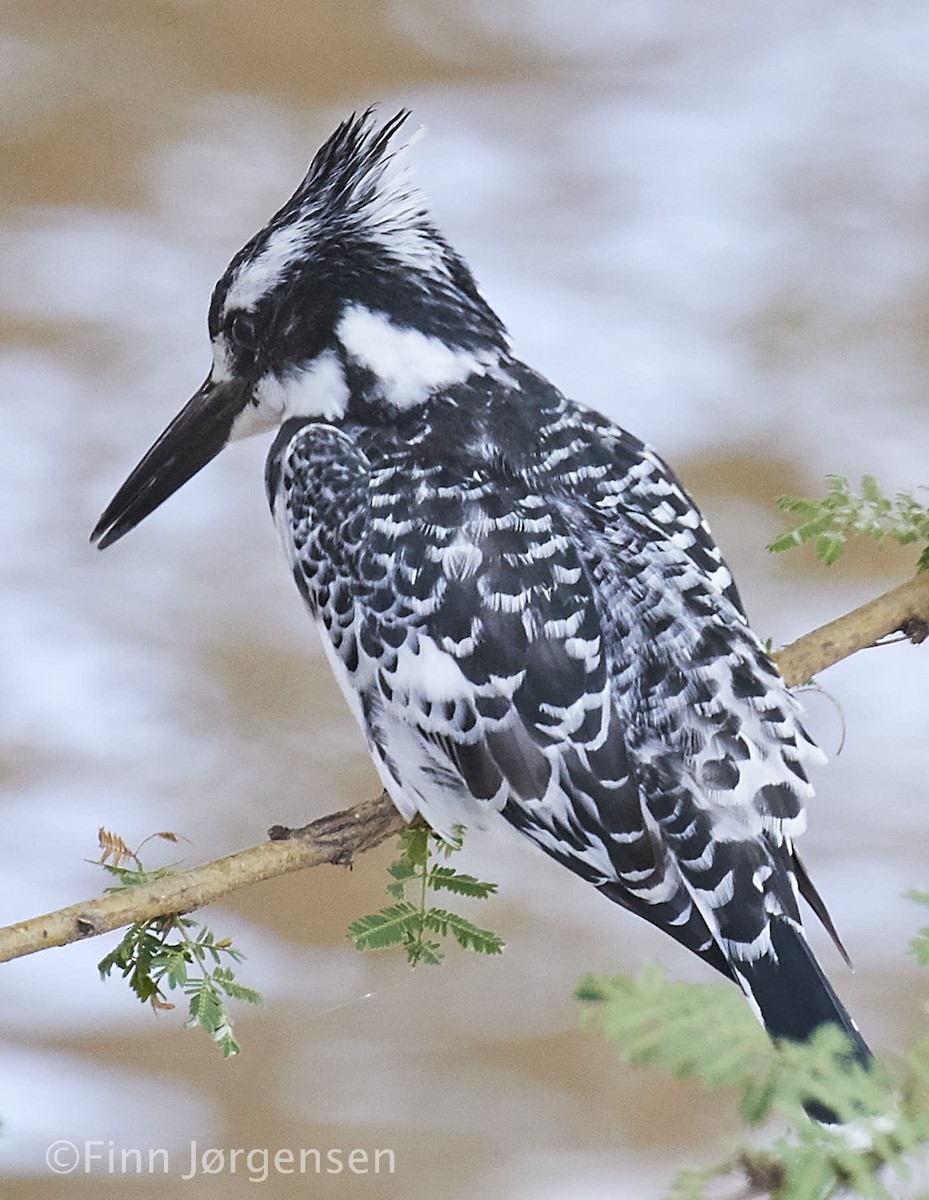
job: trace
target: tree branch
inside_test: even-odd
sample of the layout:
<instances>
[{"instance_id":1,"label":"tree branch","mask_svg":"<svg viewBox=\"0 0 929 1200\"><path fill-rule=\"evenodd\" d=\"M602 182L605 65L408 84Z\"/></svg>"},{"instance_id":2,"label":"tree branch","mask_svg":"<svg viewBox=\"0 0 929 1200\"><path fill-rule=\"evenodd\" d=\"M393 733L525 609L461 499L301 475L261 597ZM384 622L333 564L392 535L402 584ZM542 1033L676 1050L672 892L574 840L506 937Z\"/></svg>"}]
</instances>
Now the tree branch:
<instances>
[{"instance_id":1,"label":"tree branch","mask_svg":"<svg viewBox=\"0 0 929 1200\"><path fill-rule=\"evenodd\" d=\"M146 885L115 892L0 929L0 962L108 932L132 923L195 910L249 884L324 863L350 865L354 856L381 844L406 826L385 792L375 799L324 817L296 830L275 825L268 831L270 841L186 871L171 874ZM904 584L788 645L775 656L787 685L798 686L823 669L888 635L901 632L916 644L929 637L929 570Z\"/></svg>"},{"instance_id":2,"label":"tree branch","mask_svg":"<svg viewBox=\"0 0 929 1200\"><path fill-rule=\"evenodd\" d=\"M775 658L781 674L789 686L794 687L806 682L815 674L863 649L873 646L882 638L899 632L915 644L923 642L929 635L929 570L919 573L907 582L804 636L777 652Z\"/></svg>"},{"instance_id":3,"label":"tree branch","mask_svg":"<svg viewBox=\"0 0 929 1200\"><path fill-rule=\"evenodd\" d=\"M0 929L0 962L111 931L134 922L195 910L249 884L324 863L350 865L355 855L377 846L402 830L406 824L384 791L378 798L319 819L297 830L274 825L268 832L270 841L186 871L171 874L143 886L127 888Z\"/></svg>"}]
</instances>

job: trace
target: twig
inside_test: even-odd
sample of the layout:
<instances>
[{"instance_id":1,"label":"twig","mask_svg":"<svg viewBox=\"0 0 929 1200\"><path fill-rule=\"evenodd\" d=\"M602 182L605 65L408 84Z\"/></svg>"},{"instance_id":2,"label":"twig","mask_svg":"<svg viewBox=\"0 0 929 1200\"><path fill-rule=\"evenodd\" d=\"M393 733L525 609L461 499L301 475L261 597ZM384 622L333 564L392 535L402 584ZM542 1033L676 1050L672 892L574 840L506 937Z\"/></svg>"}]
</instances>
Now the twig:
<instances>
[{"instance_id":1,"label":"twig","mask_svg":"<svg viewBox=\"0 0 929 1200\"><path fill-rule=\"evenodd\" d=\"M324 817L300 829L290 830L275 825L269 832L270 841L186 871L171 874L146 885L114 892L0 929L0 962L102 934L132 923L200 908L231 892L255 882L325 863L350 865L355 855L378 845L405 828L405 823L385 792L375 799Z\"/></svg>"},{"instance_id":2,"label":"twig","mask_svg":"<svg viewBox=\"0 0 929 1200\"><path fill-rule=\"evenodd\" d=\"M402 830L406 824L385 793L375 799L327 816L296 830L276 826L268 831L270 841L186 871L169 875L147 885L118 891L0 929L0 962L102 934L132 923L170 914L192 911L255 882L325 863L350 865L353 857L382 843ZM775 658L788 685L797 686L825 668L888 635L901 631L915 643L929 637L929 570L867 604L806 635L780 651Z\"/></svg>"},{"instance_id":3,"label":"twig","mask_svg":"<svg viewBox=\"0 0 929 1200\"><path fill-rule=\"evenodd\" d=\"M780 672L790 687L798 686L819 672L862 649L875 645L880 638L900 632L917 645L929 637L929 571L923 571L905 583L845 615L805 635L781 650L775 656Z\"/></svg>"}]
</instances>

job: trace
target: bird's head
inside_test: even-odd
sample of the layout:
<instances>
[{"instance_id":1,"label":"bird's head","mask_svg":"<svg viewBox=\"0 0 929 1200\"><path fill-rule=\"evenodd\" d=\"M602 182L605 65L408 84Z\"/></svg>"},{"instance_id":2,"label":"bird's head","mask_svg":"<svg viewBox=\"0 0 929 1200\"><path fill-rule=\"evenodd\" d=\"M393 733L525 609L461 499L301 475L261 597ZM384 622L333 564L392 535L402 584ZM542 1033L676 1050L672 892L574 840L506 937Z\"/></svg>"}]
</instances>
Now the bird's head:
<instances>
[{"instance_id":1,"label":"bird's head","mask_svg":"<svg viewBox=\"0 0 929 1200\"><path fill-rule=\"evenodd\" d=\"M343 122L318 152L297 191L232 260L213 292L208 321L213 360L208 378L140 461L101 517L91 537L103 549L128 532L216 456L229 441L273 429L293 417L338 422L355 408L372 421L425 402L437 391L494 369L508 350L503 326L478 292L471 273L429 220L421 197L407 183L390 143L409 114L405 109L378 128L370 110Z\"/></svg>"}]
</instances>

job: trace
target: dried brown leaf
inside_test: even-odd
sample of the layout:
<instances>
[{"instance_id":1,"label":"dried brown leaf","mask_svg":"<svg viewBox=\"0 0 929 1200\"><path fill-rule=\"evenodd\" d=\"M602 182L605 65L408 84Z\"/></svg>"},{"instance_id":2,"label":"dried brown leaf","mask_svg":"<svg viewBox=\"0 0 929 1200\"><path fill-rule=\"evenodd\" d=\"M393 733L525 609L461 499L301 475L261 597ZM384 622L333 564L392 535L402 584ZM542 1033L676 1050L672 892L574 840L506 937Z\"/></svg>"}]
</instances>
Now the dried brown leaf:
<instances>
[{"instance_id":1,"label":"dried brown leaf","mask_svg":"<svg viewBox=\"0 0 929 1200\"><path fill-rule=\"evenodd\" d=\"M112 865L119 867L123 862L131 860L138 866L140 866L137 854L126 843L120 835L101 826L98 831L98 845L103 853L99 861L101 864L106 863L108 859L112 859Z\"/></svg>"}]
</instances>

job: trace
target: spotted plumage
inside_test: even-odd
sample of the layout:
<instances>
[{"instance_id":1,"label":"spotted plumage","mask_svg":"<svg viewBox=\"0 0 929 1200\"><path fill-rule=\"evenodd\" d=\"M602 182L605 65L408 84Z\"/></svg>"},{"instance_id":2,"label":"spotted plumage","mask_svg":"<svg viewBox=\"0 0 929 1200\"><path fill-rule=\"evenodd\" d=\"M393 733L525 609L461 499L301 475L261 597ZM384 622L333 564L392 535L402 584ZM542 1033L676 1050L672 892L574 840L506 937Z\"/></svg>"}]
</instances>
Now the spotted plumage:
<instances>
[{"instance_id":1,"label":"spotted plumage","mask_svg":"<svg viewBox=\"0 0 929 1200\"><path fill-rule=\"evenodd\" d=\"M208 380L123 486L95 531L103 546L125 533L233 438L277 427L266 470L268 496L293 573L391 798L406 818L420 814L439 832L503 819L610 899L655 924L738 984L773 1035L802 1038L823 1021L842 1025L865 1061L868 1051L806 946L797 896L802 893L835 932L793 849L811 790L806 768L823 759L802 725L800 708L747 623L736 587L703 518L671 470L635 437L566 397L512 355L503 326L396 168L388 146L405 113L378 129L368 113L345 122L322 148L294 196L233 260L215 290L209 316L214 365Z\"/></svg>"}]
</instances>

